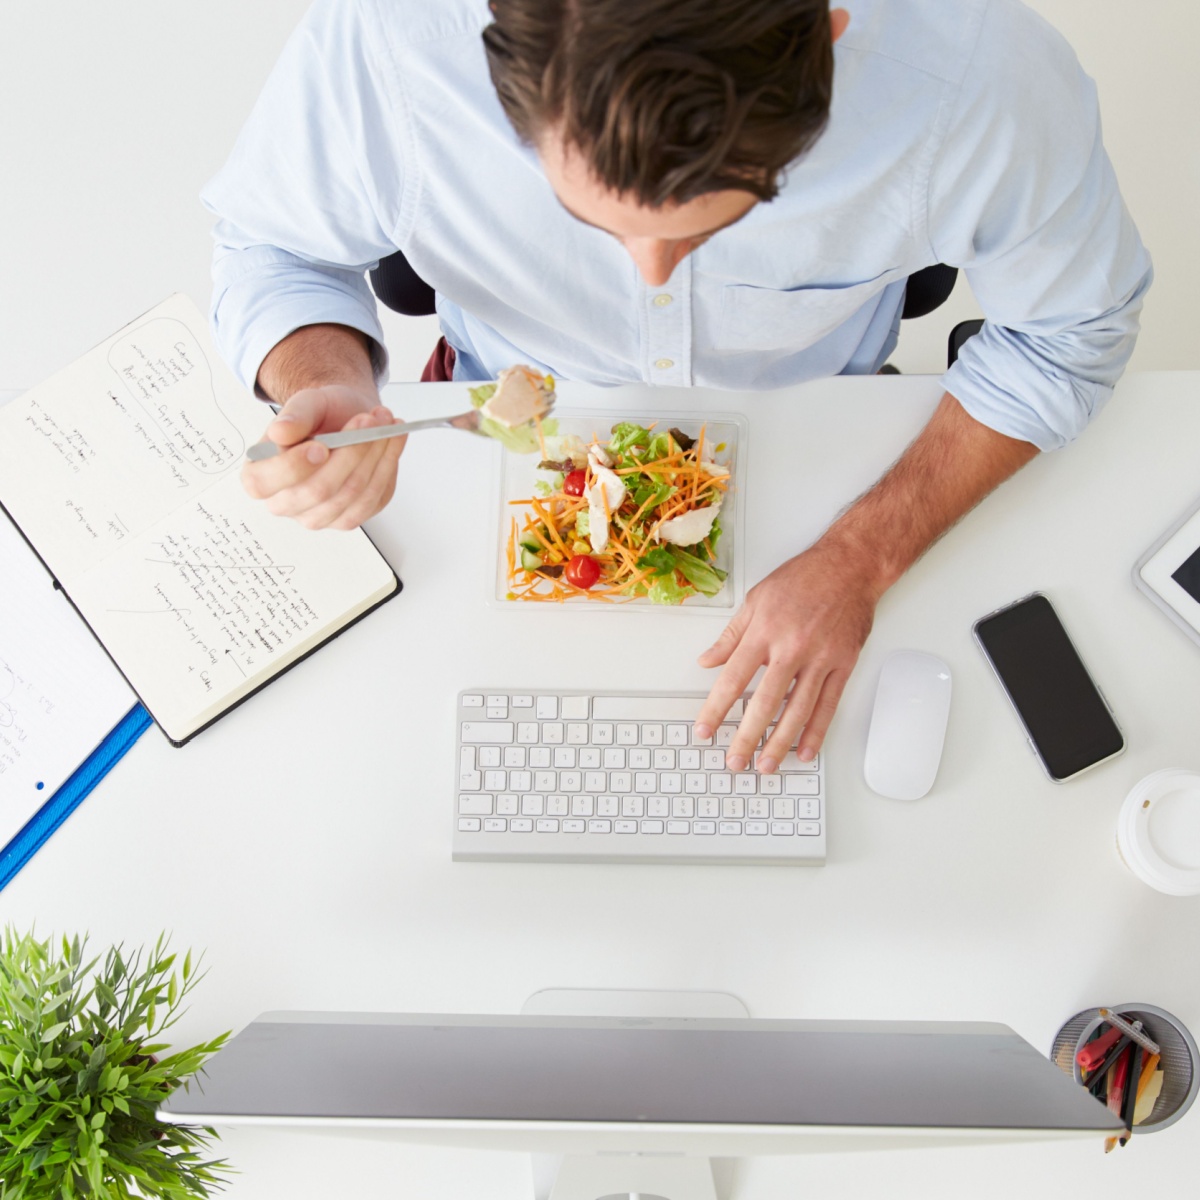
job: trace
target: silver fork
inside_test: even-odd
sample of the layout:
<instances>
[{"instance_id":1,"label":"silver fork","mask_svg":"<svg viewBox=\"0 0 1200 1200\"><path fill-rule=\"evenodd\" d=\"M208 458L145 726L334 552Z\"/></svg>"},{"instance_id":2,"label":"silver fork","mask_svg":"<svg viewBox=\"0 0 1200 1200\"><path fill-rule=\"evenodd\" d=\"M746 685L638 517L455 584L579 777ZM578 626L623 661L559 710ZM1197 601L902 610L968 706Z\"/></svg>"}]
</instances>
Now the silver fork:
<instances>
[{"instance_id":1,"label":"silver fork","mask_svg":"<svg viewBox=\"0 0 1200 1200\"><path fill-rule=\"evenodd\" d=\"M473 409L464 413L447 417L426 418L420 420L317 435L310 440L321 443L332 449L390 438L428 429L444 427L475 433L479 432L482 414L480 409ZM281 447L268 439L250 446L246 454L247 461L256 462L273 457L290 447ZM544 417L549 414L554 405L554 398L548 398L540 416Z\"/></svg>"}]
</instances>

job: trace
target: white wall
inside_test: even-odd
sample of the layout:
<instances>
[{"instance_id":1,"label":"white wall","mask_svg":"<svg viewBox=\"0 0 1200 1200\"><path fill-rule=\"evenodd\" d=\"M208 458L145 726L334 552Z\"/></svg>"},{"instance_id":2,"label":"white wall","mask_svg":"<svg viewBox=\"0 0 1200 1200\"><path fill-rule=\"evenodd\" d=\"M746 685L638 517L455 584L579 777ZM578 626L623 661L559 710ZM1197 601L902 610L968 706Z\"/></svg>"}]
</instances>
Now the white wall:
<instances>
[{"instance_id":1,"label":"white wall","mask_svg":"<svg viewBox=\"0 0 1200 1200\"><path fill-rule=\"evenodd\" d=\"M306 0L104 0L0 0L0 387L25 387L39 381L172 291L184 290L204 305L208 297L209 218L195 198L202 184L221 164L283 41L306 7ZM1133 365L1145 368L1200 367L1200 340L1193 332L1193 282L1200 274L1200 243L1194 227L1200 208L1200 92L1193 58L1200 39L1200 6L1189 0L1034 0L1034 6L1067 34L1099 85L1108 143L1130 207L1155 258L1157 273ZM977 311L962 284L947 307L906 327L894 361L906 371L940 370L949 327ZM388 318L395 379L415 378L436 336L435 322Z\"/></svg>"}]
</instances>

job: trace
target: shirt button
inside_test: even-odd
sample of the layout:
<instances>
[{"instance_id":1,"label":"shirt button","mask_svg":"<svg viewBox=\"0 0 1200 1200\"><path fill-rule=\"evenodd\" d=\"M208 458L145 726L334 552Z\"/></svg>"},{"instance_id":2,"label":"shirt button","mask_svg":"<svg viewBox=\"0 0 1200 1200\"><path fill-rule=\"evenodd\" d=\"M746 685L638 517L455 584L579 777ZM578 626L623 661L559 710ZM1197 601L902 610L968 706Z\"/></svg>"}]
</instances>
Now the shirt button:
<instances>
[{"instance_id":1,"label":"shirt button","mask_svg":"<svg viewBox=\"0 0 1200 1200\"><path fill-rule=\"evenodd\" d=\"M665 307L673 302L673 297L669 294L663 293L655 296L653 302L658 307Z\"/></svg>"},{"instance_id":2,"label":"shirt button","mask_svg":"<svg viewBox=\"0 0 1200 1200\"><path fill-rule=\"evenodd\" d=\"M654 364L656 368L663 370L669 369L674 366L674 361L668 358L659 358Z\"/></svg>"}]
</instances>

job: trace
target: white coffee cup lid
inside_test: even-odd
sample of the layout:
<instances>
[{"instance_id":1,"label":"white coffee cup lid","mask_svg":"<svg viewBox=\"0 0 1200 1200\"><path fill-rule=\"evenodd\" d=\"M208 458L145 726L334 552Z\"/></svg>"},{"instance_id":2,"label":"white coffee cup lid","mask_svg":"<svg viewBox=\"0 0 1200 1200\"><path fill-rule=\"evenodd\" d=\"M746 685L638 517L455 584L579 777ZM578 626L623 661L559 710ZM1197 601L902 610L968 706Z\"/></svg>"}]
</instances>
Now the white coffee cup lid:
<instances>
[{"instance_id":1,"label":"white coffee cup lid","mask_svg":"<svg viewBox=\"0 0 1200 1200\"><path fill-rule=\"evenodd\" d=\"M1146 777L1130 792L1122 809L1118 824L1118 841L1122 854L1130 868L1147 883L1163 892L1174 895L1200 894L1200 773L1168 768Z\"/></svg>"}]
</instances>

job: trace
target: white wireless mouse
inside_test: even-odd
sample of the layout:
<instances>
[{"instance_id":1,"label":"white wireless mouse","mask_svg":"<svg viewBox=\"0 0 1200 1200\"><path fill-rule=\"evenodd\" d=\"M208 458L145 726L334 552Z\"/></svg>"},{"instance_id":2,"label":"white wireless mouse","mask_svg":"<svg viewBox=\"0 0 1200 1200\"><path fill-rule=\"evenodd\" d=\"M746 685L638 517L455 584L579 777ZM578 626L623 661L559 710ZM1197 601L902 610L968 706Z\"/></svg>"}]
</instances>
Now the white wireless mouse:
<instances>
[{"instance_id":1,"label":"white wireless mouse","mask_svg":"<svg viewBox=\"0 0 1200 1200\"><path fill-rule=\"evenodd\" d=\"M919 799L928 793L935 780L941 756L951 700L951 672L947 664L938 657L921 651L905 650L892 653L885 662L881 672L872 715L863 770L868 787L887 798L907 800Z\"/></svg>"}]
</instances>

